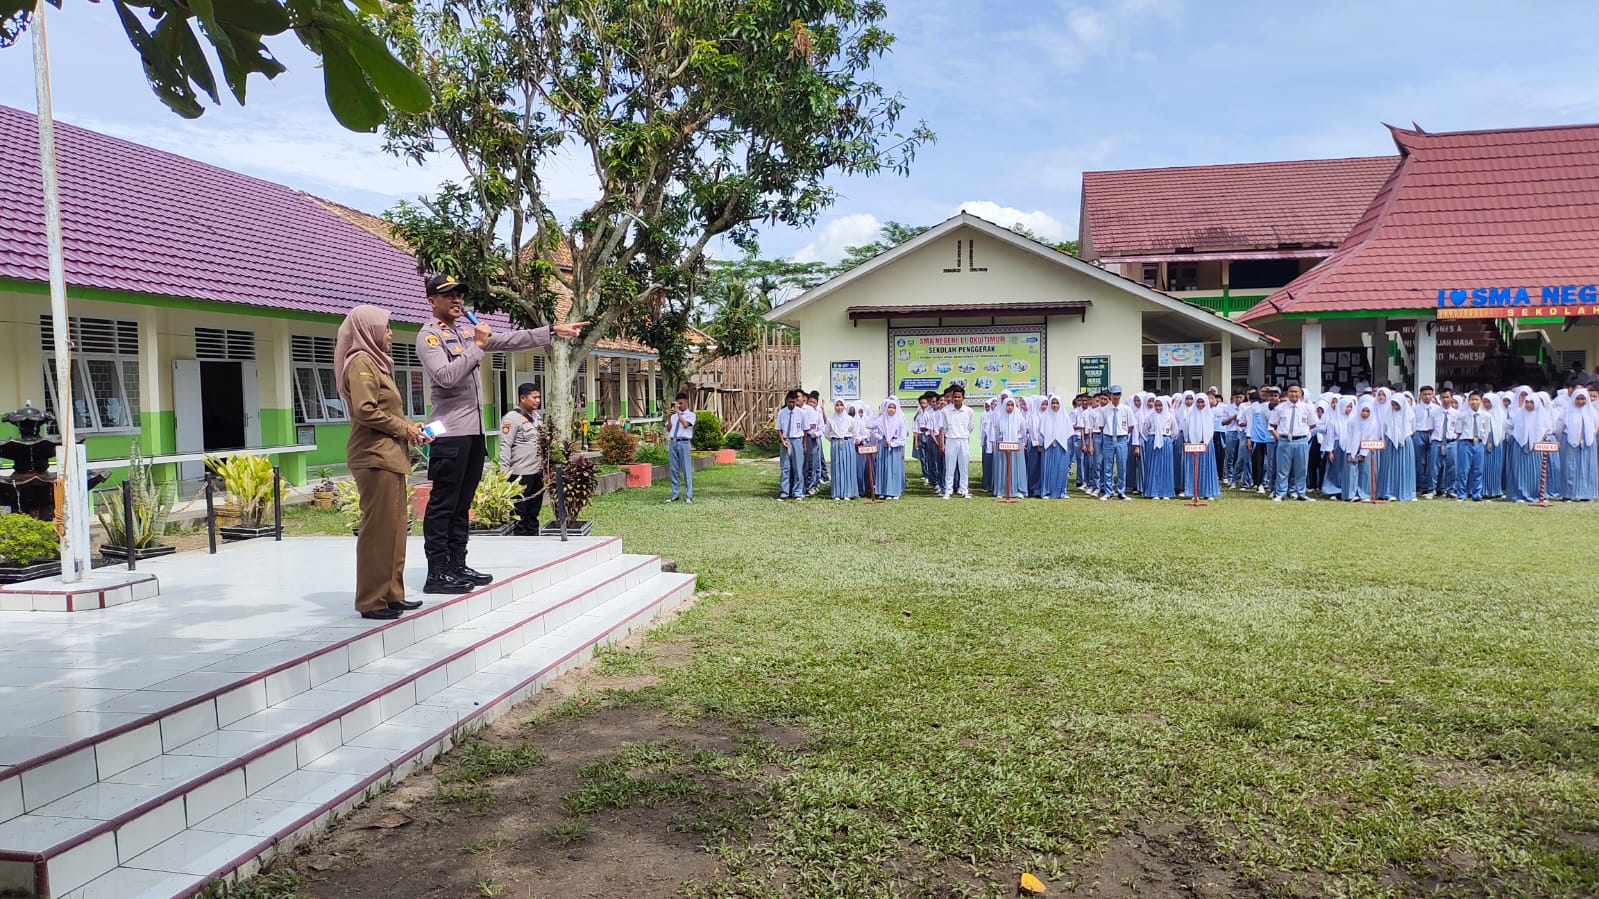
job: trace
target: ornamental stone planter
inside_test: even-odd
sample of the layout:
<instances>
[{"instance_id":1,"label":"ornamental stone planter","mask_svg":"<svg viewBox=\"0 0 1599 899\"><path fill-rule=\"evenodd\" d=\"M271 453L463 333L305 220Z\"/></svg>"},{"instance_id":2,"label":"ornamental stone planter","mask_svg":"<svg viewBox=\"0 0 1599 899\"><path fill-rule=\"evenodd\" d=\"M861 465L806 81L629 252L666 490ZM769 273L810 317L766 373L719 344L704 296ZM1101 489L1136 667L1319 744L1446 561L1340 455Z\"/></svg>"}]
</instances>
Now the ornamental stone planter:
<instances>
[{"instance_id":1,"label":"ornamental stone planter","mask_svg":"<svg viewBox=\"0 0 1599 899\"><path fill-rule=\"evenodd\" d=\"M628 473L624 471L599 474L594 492L595 496L611 493L623 489L627 486Z\"/></svg>"},{"instance_id":2,"label":"ornamental stone planter","mask_svg":"<svg viewBox=\"0 0 1599 899\"><path fill-rule=\"evenodd\" d=\"M0 584L13 584L45 577L57 576L61 573L61 560L50 560L26 565L17 565L10 563L0 563Z\"/></svg>"},{"instance_id":3,"label":"ornamental stone planter","mask_svg":"<svg viewBox=\"0 0 1599 899\"><path fill-rule=\"evenodd\" d=\"M637 487L650 487L653 480L653 467L647 463L636 463L622 466L626 474L626 486L630 488Z\"/></svg>"},{"instance_id":4,"label":"ornamental stone planter","mask_svg":"<svg viewBox=\"0 0 1599 899\"><path fill-rule=\"evenodd\" d=\"M168 555L176 552L177 547L169 545L156 545L135 549L133 557L136 561ZM126 562L128 558L128 550L125 546L107 544L100 547L100 556L108 562Z\"/></svg>"},{"instance_id":5,"label":"ornamental stone planter","mask_svg":"<svg viewBox=\"0 0 1599 899\"><path fill-rule=\"evenodd\" d=\"M431 482L418 484L413 486L412 491L411 506L413 519L423 519L431 491Z\"/></svg>"},{"instance_id":6,"label":"ornamental stone planter","mask_svg":"<svg viewBox=\"0 0 1599 899\"><path fill-rule=\"evenodd\" d=\"M217 530L224 541L239 541L253 539L261 537L271 537L277 535L278 529L272 526L251 527L241 526L230 526L228 527L221 527Z\"/></svg>"},{"instance_id":7,"label":"ornamental stone planter","mask_svg":"<svg viewBox=\"0 0 1599 899\"><path fill-rule=\"evenodd\" d=\"M715 452L714 460L716 464L733 464L736 460L736 450L730 449L720 449Z\"/></svg>"},{"instance_id":8,"label":"ornamental stone planter","mask_svg":"<svg viewBox=\"0 0 1599 899\"><path fill-rule=\"evenodd\" d=\"M670 474L670 466L664 465L656 465L652 467L652 476L654 480L664 482L669 480Z\"/></svg>"},{"instance_id":9,"label":"ornamental stone planter","mask_svg":"<svg viewBox=\"0 0 1599 899\"><path fill-rule=\"evenodd\" d=\"M586 520L571 520L566 523L566 534L570 537L588 536L592 528L592 521ZM543 526L540 532L541 536L559 537L561 533L560 524L556 521L551 521Z\"/></svg>"},{"instance_id":10,"label":"ornamental stone planter","mask_svg":"<svg viewBox=\"0 0 1599 899\"><path fill-rule=\"evenodd\" d=\"M696 454L692 456L692 470L696 472L703 470L718 463L714 455L706 454Z\"/></svg>"},{"instance_id":11,"label":"ornamental stone planter","mask_svg":"<svg viewBox=\"0 0 1599 899\"><path fill-rule=\"evenodd\" d=\"M516 522L512 521L496 527L487 527L473 526L469 529L471 534L500 536L512 534L516 526Z\"/></svg>"}]
</instances>

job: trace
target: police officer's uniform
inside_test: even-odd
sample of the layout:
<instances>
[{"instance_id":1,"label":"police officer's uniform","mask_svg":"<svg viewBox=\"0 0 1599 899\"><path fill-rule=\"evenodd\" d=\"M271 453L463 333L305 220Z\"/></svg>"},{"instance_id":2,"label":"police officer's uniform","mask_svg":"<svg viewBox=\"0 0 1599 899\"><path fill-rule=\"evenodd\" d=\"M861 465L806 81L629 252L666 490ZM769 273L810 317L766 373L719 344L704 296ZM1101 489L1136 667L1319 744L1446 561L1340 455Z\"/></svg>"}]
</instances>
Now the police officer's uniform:
<instances>
[{"instance_id":1,"label":"police officer's uniform","mask_svg":"<svg viewBox=\"0 0 1599 899\"><path fill-rule=\"evenodd\" d=\"M442 421L446 431L430 445L428 473L432 486L424 517L424 547L430 572L424 592L462 592L451 588L463 583L487 584L493 578L466 567L470 507L486 461L486 444L483 431L480 362L486 352L531 349L551 345L552 339L549 327L494 333L482 349L472 340L472 328L467 322L432 321L421 328L415 346L429 380L433 412L430 420ZM434 276L427 284L429 296L461 289L451 276Z\"/></svg>"},{"instance_id":2,"label":"police officer's uniform","mask_svg":"<svg viewBox=\"0 0 1599 899\"><path fill-rule=\"evenodd\" d=\"M540 434L541 418L539 411L527 412L518 406L501 419L498 460L500 469L518 478L523 488L523 493L516 505L518 519L516 534L534 535L538 534L538 520L542 508L544 484ZM519 399L529 391L519 388ZM532 385L521 385L526 389Z\"/></svg>"}]
</instances>

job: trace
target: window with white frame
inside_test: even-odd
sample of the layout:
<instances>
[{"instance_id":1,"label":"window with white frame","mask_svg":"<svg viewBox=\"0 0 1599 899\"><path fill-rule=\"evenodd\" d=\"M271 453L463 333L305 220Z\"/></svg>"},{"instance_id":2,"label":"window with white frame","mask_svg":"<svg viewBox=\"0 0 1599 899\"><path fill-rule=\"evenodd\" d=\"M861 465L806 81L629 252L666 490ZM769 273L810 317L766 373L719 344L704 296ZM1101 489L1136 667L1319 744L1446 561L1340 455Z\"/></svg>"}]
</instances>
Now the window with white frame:
<instances>
[{"instance_id":1,"label":"window with white frame","mask_svg":"<svg viewBox=\"0 0 1599 899\"><path fill-rule=\"evenodd\" d=\"M339 422L348 419L344 404L337 391L334 370L335 338L291 335L291 354L294 371L294 387L295 419L297 424Z\"/></svg>"},{"instance_id":2,"label":"window with white frame","mask_svg":"<svg viewBox=\"0 0 1599 899\"><path fill-rule=\"evenodd\" d=\"M69 320L69 337L72 347L70 384L74 426L80 432L136 432L139 428L140 387L138 359L139 343L137 322L98 318L71 316ZM57 388L55 351L52 317L48 314L40 316L41 345L43 352L44 403L46 411L56 415L55 400Z\"/></svg>"},{"instance_id":3,"label":"window with white frame","mask_svg":"<svg viewBox=\"0 0 1599 899\"><path fill-rule=\"evenodd\" d=\"M414 345L410 343L394 343L390 351L394 364L393 377L401 395L403 414L409 417L420 418L427 414L425 390L425 372Z\"/></svg>"}]
</instances>

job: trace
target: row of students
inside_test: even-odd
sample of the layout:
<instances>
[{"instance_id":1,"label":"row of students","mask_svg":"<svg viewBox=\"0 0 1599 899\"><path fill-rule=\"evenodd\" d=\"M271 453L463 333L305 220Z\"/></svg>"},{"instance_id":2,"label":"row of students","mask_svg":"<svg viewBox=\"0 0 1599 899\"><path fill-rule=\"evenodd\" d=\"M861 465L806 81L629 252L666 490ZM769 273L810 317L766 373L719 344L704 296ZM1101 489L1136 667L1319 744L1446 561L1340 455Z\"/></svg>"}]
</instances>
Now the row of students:
<instances>
[{"instance_id":1,"label":"row of students","mask_svg":"<svg viewBox=\"0 0 1599 899\"><path fill-rule=\"evenodd\" d=\"M986 402L980 425L984 489L997 496L1065 499L1071 484L1101 500L1128 499L1130 492L1154 499L1218 496L1223 484L1270 493L1274 500L1311 501L1313 490L1327 497L1359 501L1374 498L1407 501L1424 495L1418 485L1432 483L1436 492L1463 500L1504 497L1514 501L1537 501L1541 496L1587 502L1599 491L1599 407L1585 388L1571 387L1552 397L1525 387L1499 393L1433 396L1438 415L1406 393L1383 388L1353 397L1330 392L1312 402L1293 384L1285 391L1269 387L1222 404L1214 393L1134 394L1126 404L1118 387L1066 403L1057 395L1028 397L1006 393ZM966 448L973 416L959 390L923 397L908 428L894 398L880 403L875 414L863 404L836 402L832 416L821 422L815 396L794 392L777 418L785 449L782 499L814 493L827 471L819 449L824 438L832 445L834 499L903 495L905 444L922 465L924 480L942 496L967 495ZM1560 451L1549 455L1547 473L1536 443L1558 441ZM880 445L877 454L860 455L861 445ZM1185 443L1206 448L1201 454L1184 453ZM1417 473L1430 468L1430 481Z\"/></svg>"}]
</instances>

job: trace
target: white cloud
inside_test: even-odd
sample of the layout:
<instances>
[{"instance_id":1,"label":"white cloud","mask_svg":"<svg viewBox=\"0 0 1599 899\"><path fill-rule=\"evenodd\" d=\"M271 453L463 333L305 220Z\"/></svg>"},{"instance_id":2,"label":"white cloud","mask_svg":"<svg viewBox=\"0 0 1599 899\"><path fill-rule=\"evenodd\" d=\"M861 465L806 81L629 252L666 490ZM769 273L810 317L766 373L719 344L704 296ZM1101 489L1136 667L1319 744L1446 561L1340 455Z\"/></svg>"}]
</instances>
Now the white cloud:
<instances>
[{"instance_id":1,"label":"white cloud","mask_svg":"<svg viewBox=\"0 0 1599 899\"><path fill-rule=\"evenodd\" d=\"M832 219L818 231L813 233L811 241L795 253L790 259L797 262L807 262L818 261L830 263L837 262L843 258L847 247L864 245L875 240L882 225L877 217L869 213L854 213Z\"/></svg>"},{"instance_id":2,"label":"white cloud","mask_svg":"<svg viewBox=\"0 0 1599 899\"><path fill-rule=\"evenodd\" d=\"M1032 233L1046 240L1054 242L1075 238L1063 222L1046 212L1039 210L1028 212L989 201L968 201L961 204L959 211L966 212L1008 228L1020 224Z\"/></svg>"}]
</instances>

